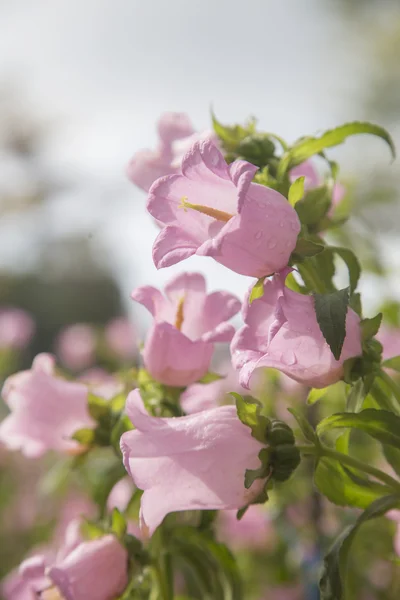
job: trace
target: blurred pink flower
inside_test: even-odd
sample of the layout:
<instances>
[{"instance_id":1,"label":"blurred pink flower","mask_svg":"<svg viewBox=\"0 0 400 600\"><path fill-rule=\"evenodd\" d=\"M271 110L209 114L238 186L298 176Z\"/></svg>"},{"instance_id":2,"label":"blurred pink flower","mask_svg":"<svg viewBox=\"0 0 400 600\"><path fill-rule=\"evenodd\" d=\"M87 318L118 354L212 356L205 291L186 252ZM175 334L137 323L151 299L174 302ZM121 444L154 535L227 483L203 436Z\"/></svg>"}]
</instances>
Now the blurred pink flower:
<instances>
[{"instance_id":1,"label":"blurred pink flower","mask_svg":"<svg viewBox=\"0 0 400 600\"><path fill-rule=\"evenodd\" d=\"M277 541L273 525L264 507L260 505L251 505L240 520L236 519L237 510L231 510L221 511L218 517L218 537L230 547L235 550L271 550Z\"/></svg>"},{"instance_id":2,"label":"blurred pink flower","mask_svg":"<svg viewBox=\"0 0 400 600\"><path fill-rule=\"evenodd\" d=\"M289 270L287 269L264 282L264 295L249 304L249 292L243 304L243 316L245 324L234 336L231 346L232 359L234 367L240 370L240 381L243 386L248 386L254 370L267 367L278 369L296 381L319 389L332 384L342 377L344 360L361 354L361 336L358 316L352 309L348 309L346 323L346 335L340 359L335 359L319 328L315 313L313 298L293 291L285 286L285 280Z\"/></svg>"},{"instance_id":3,"label":"blurred pink flower","mask_svg":"<svg viewBox=\"0 0 400 600\"><path fill-rule=\"evenodd\" d=\"M179 418L160 418L148 416L138 389L129 394L126 406L126 412L136 429L122 434L121 441L124 465L138 488L145 491L141 499L141 524L143 530L151 535L168 513L176 511L218 509L238 509L252 502L261 493L266 480L256 480L248 490L244 488L245 469L256 469L261 465L258 455L263 445L252 436L250 428L240 422L234 406L224 406Z\"/></svg>"},{"instance_id":4,"label":"blurred pink flower","mask_svg":"<svg viewBox=\"0 0 400 600\"><path fill-rule=\"evenodd\" d=\"M129 477L125 477L115 484L111 491L107 501L107 507L110 512L116 507L120 512L126 511L135 489L132 479ZM141 540L142 536L138 521L131 518L127 519L127 532Z\"/></svg>"},{"instance_id":5,"label":"blurred pink flower","mask_svg":"<svg viewBox=\"0 0 400 600\"><path fill-rule=\"evenodd\" d=\"M137 338L135 329L130 321L122 316L114 319L106 325L104 332L105 340L108 347L118 358L124 361L132 360L137 353Z\"/></svg>"},{"instance_id":6,"label":"blurred pink flower","mask_svg":"<svg viewBox=\"0 0 400 600\"><path fill-rule=\"evenodd\" d=\"M393 357L400 355L400 328L389 328L386 326L381 326L381 327L376 337L381 343L383 347L383 351L382 355L383 361Z\"/></svg>"},{"instance_id":7,"label":"blurred pink flower","mask_svg":"<svg viewBox=\"0 0 400 600\"><path fill-rule=\"evenodd\" d=\"M135 289L132 294L132 298L147 308L155 320L147 336L143 353L144 363L153 378L164 384L172 386L186 386L201 378L208 370L213 350L213 343L231 341L235 329L227 321L239 311L240 303L236 297L226 292L215 292L207 295L204 277L197 273L183 273L171 279L165 287L165 298L158 289L148 286L143 286Z\"/></svg>"},{"instance_id":8,"label":"blurred pink flower","mask_svg":"<svg viewBox=\"0 0 400 600\"><path fill-rule=\"evenodd\" d=\"M280 586L269 587L266 592L265 596L263 596L262 600L305 600L304 595L304 591L301 585L297 585L283 584Z\"/></svg>"},{"instance_id":9,"label":"blurred pink flower","mask_svg":"<svg viewBox=\"0 0 400 600\"><path fill-rule=\"evenodd\" d=\"M157 268L167 267L194 255L211 256L218 262L240 274L259 277L273 273L285 267L296 244L300 223L296 212L284 197L276 191L261 185L251 183L257 167L245 161L238 160L228 166L220 152L211 141L196 142L186 154L182 163L182 175L170 175L157 180L150 189L147 206L150 213L158 222L164 225L153 246L153 259Z\"/></svg>"},{"instance_id":10,"label":"blurred pink flower","mask_svg":"<svg viewBox=\"0 0 400 600\"><path fill-rule=\"evenodd\" d=\"M27 346L33 336L35 329L34 321L28 313L21 309L9 307L0 309L0 349L6 348L20 350Z\"/></svg>"},{"instance_id":11,"label":"blurred pink flower","mask_svg":"<svg viewBox=\"0 0 400 600\"><path fill-rule=\"evenodd\" d=\"M90 391L94 394L102 397L108 400L120 393L123 389L123 384L113 375L99 367L94 367L84 372L79 376L78 380L88 386Z\"/></svg>"},{"instance_id":12,"label":"blurred pink flower","mask_svg":"<svg viewBox=\"0 0 400 600\"><path fill-rule=\"evenodd\" d=\"M183 113L168 112L162 114L158 122L158 132L160 140L156 150L141 150L135 153L127 168L127 174L130 180L147 193L155 180L165 175L180 173L182 159L185 153L196 140L208 139L217 140L217 136L211 129L200 133L195 132L188 116Z\"/></svg>"},{"instance_id":13,"label":"blurred pink flower","mask_svg":"<svg viewBox=\"0 0 400 600\"><path fill-rule=\"evenodd\" d=\"M84 369L95 363L96 343L96 335L94 329L91 325L78 323L67 327L59 334L57 342L56 351L57 355L62 363L70 369L75 371Z\"/></svg>"},{"instance_id":14,"label":"blurred pink flower","mask_svg":"<svg viewBox=\"0 0 400 600\"><path fill-rule=\"evenodd\" d=\"M34 360L31 370L18 373L11 376L6 380L2 391L3 397L12 412L0 423L0 441L13 450L19 449L27 457L36 458L42 455L48 450L52 449L62 452L73 452L80 451L81 447L77 442L71 439L74 432L80 428L93 426L94 422L89 415L87 409L87 387L82 384L64 380L54 375L54 359L51 355L40 354Z\"/></svg>"},{"instance_id":15,"label":"blurred pink flower","mask_svg":"<svg viewBox=\"0 0 400 600\"><path fill-rule=\"evenodd\" d=\"M290 179L293 183L298 178L304 176L305 178L304 187L305 191L321 186L324 182L314 165L312 160L308 160L290 170ZM332 205L327 215L331 215L335 206L339 204L346 194L346 188L341 184L337 182L333 185L332 196Z\"/></svg>"}]
</instances>

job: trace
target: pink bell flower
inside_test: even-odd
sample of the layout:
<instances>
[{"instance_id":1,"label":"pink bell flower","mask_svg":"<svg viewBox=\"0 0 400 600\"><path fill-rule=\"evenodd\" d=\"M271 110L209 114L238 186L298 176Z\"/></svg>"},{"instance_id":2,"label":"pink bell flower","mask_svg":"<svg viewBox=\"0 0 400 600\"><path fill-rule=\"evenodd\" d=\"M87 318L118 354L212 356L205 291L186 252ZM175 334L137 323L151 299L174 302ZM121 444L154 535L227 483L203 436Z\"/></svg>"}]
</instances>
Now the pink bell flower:
<instances>
[{"instance_id":1,"label":"pink bell flower","mask_svg":"<svg viewBox=\"0 0 400 600\"><path fill-rule=\"evenodd\" d=\"M105 341L109 349L120 359L124 361L128 361L134 358L137 353L137 338L135 329L130 321L126 318L122 317L118 317L109 322L106 326L104 332Z\"/></svg>"},{"instance_id":2,"label":"pink bell flower","mask_svg":"<svg viewBox=\"0 0 400 600\"><path fill-rule=\"evenodd\" d=\"M137 186L147 192L155 180L165 175L180 173L182 159L185 153L196 140L205 139L216 139L215 133L209 130L199 133L195 131L189 118L186 114L182 113L167 112L160 116L158 123L159 144L155 150L144 149L135 153L127 168L128 178Z\"/></svg>"},{"instance_id":3,"label":"pink bell flower","mask_svg":"<svg viewBox=\"0 0 400 600\"><path fill-rule=\"evenodd\" d=\"M323 181L314 165L312 160L309 159L292 169L289 174L291 182L293 182L300 177L304 176L305 178L304 187L305 191L321 186ZM346 190L344 186L338 182L335 182L332 192L332 205L327 215L331 215L335 207L339 204L346 194Z\"/></svg>"},{"instance_id":4,"label":"pink bell flower","mask_svg":"<svg viewBox=\"0 0 400 600\"><path fill-rule=\"evenodd\" d=\"M380 342L383 346L382 359L386 360L394 357L400 355L400 328L388 328L387 326L383 325L380 329L376 337Z\"/></svg>"},{"instance_id":5,"label":"pink bell flower","mask_svg":"<svg viewBox=\"0 0 400 600\"><path fill-rule=\"evenodd\" d=\"M211 256L218 262L240 274L256 277L268 275L285 267L295 246L300 229L300 223L296 212L286 199L278 192L258 184L251 183L257 167L245 161L239 160L228 166L221 153L211 141L195 142L183 158L182 165L182 174L171 175L158 179L150 189L147 206L150 213L164 227L153 245L153 259L157 268L167 267L194 255Z\"/></svg>"},{"instance_id":6,"label":"pink bell flower","mask_svg":"<svg viewBox=\"0 0 400 600\"><path fill-rule=\"evenodd\" d=\"M259 452L264 446L252 436L250 429L239 420L235 406L224 406L177 418L159 418L148 415L138 389L128 395L126 412L136 429L123 434L120 442L124 465L138 488L144 490L141 502L140 516L142 529L150 536L168 513L176 511L218 509L238 509L254 501L260 495L266 480L256 480L248 490L243 486L246 469L260 468Z\"/></svg>"},{"instance_id":7,"label":"pink bell flower","mask_svg":"<svg viewBox=\"0 0 400 600\"><path fill-rule=\"evenodd\" d=\"M127 552L114 535L107 535L100 538L75 544L68 548L63 548L53 563L49 564L45 557L35 556L22 563L20 567L20 575L36 593L42 600L114 600L123 592L128 583L128 557Z\"/></svg>"},{"instance_id":8,"label":"pink bell flower","mask_svg":"<svg viewBox=\"0 0 400 600\"><path fill-rule=\"evenodd\" d=\"M96 344L96 337L94 329L91 325L83 323L78 323L67 327L58 335L56 353L62 363L68 368L74 371L83 370L94 364L95 360Z\"/></svg>"},{"instance_id":9,"label":"pink bell flower","mask_svg":"<svg viewBox=\"0 0 400 600\"><path fill-rule=\"evenodd\" d=\"M48 450L52 449L57 451L73 453L81 450L81 446L70 437L80 428L91 427L94 423L87 410L87 387L83 384L72 382L56 377L54 373L54 359L51 355L41 354L35 358L31 369L11 376L5 381L2 393L4 399L12 412L0 423L0 441L10 449L15 450L19 449L26 456L32 458L40 457Z\"/></svg>"},{"instance_id":10,"label":"pink bell flower","mask_svg":"<svg viewBox=\"0 0 400 600\"><path fill-rule=\"evenodd\" d=\"M157 288L149 286L142 286L133 291L132 298L147 308L154 318L154 322L147 336L143 352L144 365L154 379L166 385L175 386L187 386L204 376L209 367L215 342L227 342L232 339L234 332L233 326L226 322L240 310L240 302L236 297L226 292L215 292L207 295L204 277L197 273L183 273L173 278L165 287L165 298Z\"/></svg>"},{"instance_id":11,"label":"pink bell flower","mask_svg":"<svg viewBox=\"0 0 400 600\"><path fill-rule=\"evenodd\" d=\"M209 383L195 383L187 387L180 397L180 405L186 414L191 414L216 407L222 404L233 404L233 399L230 393L235 392L241 394L248 392L240 385L238 373L230 366L228 373L222 378Z\"/></svg>"},{"instance_id":12,"label":"pink bell flower","mask_svg":"<svg viewBox=\"0 0 400 600\"><path fill-rule=\"evenodd\" d=\"M0 349L9 349L20 350L27 346L33 336L35 329L35 325L31 316L22 309L14 308L2 308L0 311Z\"/></svg>"},{"instance_id":13,"label":"pink bell flower","mask_svg":"<svg viewBox=\"0 0 400 600\"><path fill-rule=\"evenodd\" d=\"M349 307L346 320L346 335L340 359L336 360L322 334L316 318L313 298L293 291L285 286L285 280L288 273L287 269L264 282L264 295L250 304L248 295L244 302L242 311L245 324L235 335L231 344L232 361L235 368L240 370L240 382L243 386L248 387L254 371L262 367L275 368L298 382L317 388L323 388L340 380L343 374L343 364L346 359L360 355L362 351L361 347L360 320L357 314Z\"/></svg>"}]
</instances>

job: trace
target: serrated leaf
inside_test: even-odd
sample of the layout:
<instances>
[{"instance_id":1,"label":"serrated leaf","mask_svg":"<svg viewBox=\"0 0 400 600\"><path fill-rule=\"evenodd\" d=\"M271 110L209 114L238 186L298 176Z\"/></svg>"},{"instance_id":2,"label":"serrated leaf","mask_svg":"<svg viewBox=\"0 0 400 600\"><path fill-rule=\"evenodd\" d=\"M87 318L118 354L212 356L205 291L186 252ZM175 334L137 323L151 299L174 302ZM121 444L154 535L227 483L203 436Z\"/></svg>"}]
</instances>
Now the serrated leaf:
<instances>
[{"instance_id":1,"label":"serrated leaf","mask_svg":"<svg viewBox=\"0 0 400 600\"><path fill-rule=\"evenodd\" d=\"M264 282L266 277L261 277L263 278L258 279L256 283L254 285L251 291L249 299L249 304L251 305L253 301L262 297L263 297L264 293Z\"/></svg>"},{"instance_id":2,"label":"serrated leaf","mask_svg":"<svg viewBox=\"0 0 400 600\"><path fill-rule=\"evenodd\" d=\"M301 430L303 435L306 440L311 442L314 444L318 444L318 437L315 432L313 428L306 418L298 411L292 408L288 409L288 410L293 416L296 420Z\"/></svg>"},{"instance_id":3,"label":"serrated leaf","mask_svg":"<svg viewBox=\"0 0 400 600\"><path fill-rule=\"evenodd\" d=\"M268 448L264 448L259 451L258 457L261 463L260 467L254 470L246 469L245 473L244 484L245 488L249 489L254 482L258 479L264 479L268 477L270 469L269 466L270 451Z\"/></svg>"},{"instance_id":4,"label":"serrated leaf","mask_svg":"<svg viewBox=\"0 0 400 600\"><path fill-rule=\"evenodd\" d=\"M396 153L394 143L389 133L382 127L373 123L356 121L345 124L334 129L325 131L320 137L308 137L297 142L290 151L291 164L294 166L303 162L312 156L321 152L326 148L337 146L344 142L348 137L359 134L367 134L374 135L381 138L388 144L394 160Z\"/></svg>"},{"instance_id":5,"label":"serrated leaf","mask_svg":"<svg viewBox=\"0 0 400 600\"><path fill-rule=\"evenodd\" d=\"M321 294L313 293L316 316L320 329L336 360L339 361L346 333L346 318L349 301L349 287L330 294Z\"/></svg>"},{"instance_id":6,"label":"serrated leaf","mask_svg":"<svg viewBox=\"0 0 400 600\"><path fill-rule=\"evenodd\" d=\"M329 251L338 254L345 263L348 269L350 286L350 293L352 294L355 290L358 284L359 279L361 274L361 266L354 252L350 249L338 247L333 247L331 246L327 248Z\"/></svg>"},{"instance_id":7,"label":"serrated leaf","mask_svg":"<svg viewBox=\"0 0 400 600\"><path fill-rule=\"evenodd\" d=\"M89 446L93 444L95 440L95 430L87 428L83 428L78 430L72 435L72 439L76 441L85 446Z\"/></svg>"},{"instance_id":8,"label":"serrated leaf","mask_svg":"<svg viewBox=\"0 0 400 600\"><path fill-rule=\"evenodd\" d=\"M266 438L269 421L266 417L260 414L261 408L261 404L256 400L252 398L244 398L239 394L231 391L231 395L234 397L236 404L236 408L238 417L243 424L250 427L253 437L262 443L266 444Z\"/></svg>"},{"instance_id":9,"label":"serrated leaf","mask_svg":"<svg viewBox=\"0 0 400 600\"><path fill-rule=\"evenodd\" d=\"M333 503L340 506L350 506L358 508L365 508L376 499L388 494L389 488L379 483L359 477L358 483L347 473L345 468L336 460L325 457L321 457L318 462L314 476L314 482L320 492L328 498Z\"/></svg>"},{"instance_id":10,"label":"serrated leaf","mask_svg":"<svg viewBox=\"0 0 400 600\"><path fill-rule=\"evenodd\" d=\"M373 337L378 333L383 317L382 313L378 313L375 317L362 319L360 323L361 332L362 336L362 340L364 341L368 340Z\"/></svg>"},{"instance_id":11,"label":"serrated leaf","mask_svg":"<svg viewBox=\"0 0 400 600\"><path fill-rule=\"evenodd\" d=\"M400 372L400 356L396 356L386 360L382 363L382 367L394 370L398 372Z\"/></svg>"},{"instance_id":12,"label":"serrated leaf","mask_svg":"<svg viewBox=\"0 0 400 600\"><path fill-rule=\"evenodd\" d=\"M110 411L110 406L108 401L101 397L97 396L90 392L88 394L88 410L90 415L94 420L99 421L108 415Z\"/></svg>"},{"instance_id":13,"label":"serrated leaf","mask_svg":"<svg viewBox=\"0 0 400 600\"><path fill-rule=\"evenodd\" d=\"M393 446L400 449L400 417L388 411L369 408L357 413L344 412L334 414L322 420L317 427L317 432L320 433L337 428L355 428L363 431L381 443Z\"/></svg>"},{"instance_id":14,"label":"serrated leaf","mask_svg":"<svg viewBox=\"0 0 400 600\"><path fill-rule=\"evenodd\" d=\"M288 196L288 200L291 206L295 206L296 203L303 198L304 194L304 189L305 175L295 180L292 184L289 189Z\"/></svg>"},{"instance_id":15,"label":"serrated leaf","mask_svg":"<svg viewBox=\"0 0 400 600\"><path fill-rule=\"evenodd\" d=\"M111 514L111 529L116 536L121 539L125 535L127 527L126 521L124 517L118 509L119 508L114 508Z\"/></svg>"},{"instance_id":16,"label":"serrated leaf","mask_svg":"<svg viewBox=\"0 0 400 600\"><path fill-rule=\"evenodd\" d=\"M320 582L320 586L321 600L346 600L348 587L347 583L348 563L350 554L350 550L355 537L361 525L369 520L380 517L389 511L400 506L400 498L394 495L385 495L387 496L375 500L359 517L353 526L346 528L338 537L324 559L323 570Z\"/></svg>"}]
</instances>

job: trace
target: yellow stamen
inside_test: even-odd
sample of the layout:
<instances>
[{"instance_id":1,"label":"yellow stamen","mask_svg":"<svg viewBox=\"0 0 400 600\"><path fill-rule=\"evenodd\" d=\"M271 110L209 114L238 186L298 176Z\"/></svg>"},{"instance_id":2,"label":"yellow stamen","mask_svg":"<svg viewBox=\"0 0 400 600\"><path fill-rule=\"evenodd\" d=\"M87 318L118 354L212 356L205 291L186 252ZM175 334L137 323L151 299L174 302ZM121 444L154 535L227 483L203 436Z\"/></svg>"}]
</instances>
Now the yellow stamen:
<instances>
[{"instance_id":1,"label":"yellow stamen","mask_svg":"<svg viewBox=\"0 0 400 600\"><path fill-rule=\"evenodd\" d=\"M56 587L50 587L40 592L39 591L39 596L40 600L64 600L64 598L60 593Z\"/></svg>"},{"instance_id":2,"label":"yellow stamen","mask_svg":"<svg viewBox=\"0 0 400 600\"><path fill-rule=\"evenodd\" d=\"M235 215L210 207L204 205L194 204L187 202L187 196L183 196L181 200L181 204L177 208L182 208L186 211L189 208L211 217L220 221L227 222Z\"/></svg>"},{"instance_id":3,"label":"yellow stamen","mask_svg":"<svg viewBox=\"0 0 400 600\"><path fill-rule=\"evenodd\" d=\"M175 323L175 327L180 331L184 320L184 306L185 298L184 296L179 300L178 304Z\"/></svg>"}]
</instances>

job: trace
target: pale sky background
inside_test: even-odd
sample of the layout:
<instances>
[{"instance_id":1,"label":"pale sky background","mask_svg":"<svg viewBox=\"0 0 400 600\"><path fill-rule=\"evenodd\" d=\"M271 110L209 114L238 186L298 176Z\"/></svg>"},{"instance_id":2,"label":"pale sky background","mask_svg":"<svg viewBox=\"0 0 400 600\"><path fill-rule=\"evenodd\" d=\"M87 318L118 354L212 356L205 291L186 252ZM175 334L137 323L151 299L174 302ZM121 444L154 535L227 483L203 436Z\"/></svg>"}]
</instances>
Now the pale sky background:
<instances>
[{"instance_id":1,"label":"pale sky background","mask_svg":"<svg viewBox=\"0 0 400 600\"><path fill-rule=\"evenodd\" d=\"M182 269L206 271L210 289L227 288L241 294L250 282L207 259L194 259L158 273L151 260L151 247L157 231L145 209L145 195L128 182L123 169L135 150L155 145L155 121L164 110L188 112L197 129L208 128L211 103L221 122L243 122L249 115L256 115L262 128L275 132L290 140L360 117L360 92L367 83L370 64L364 24L345 19L331 0L139 0L0 0L0 81L16 83L19 103L34 115L54 123L54 130L43 149L42 160L46 170L76 180L77 191L57 194L27 219L6 218L0 226L0 266L11 265L18 269L34 268L41 242L79 230L89 235L94 252L116 272L128 306L130 289L139 284L158 285ZM333 155L354 165L390 163L386 147L378 140L357 139ZM390 18L390 14L384 11L369 16L372 24Z\"/></svg>"}]
</instances>

